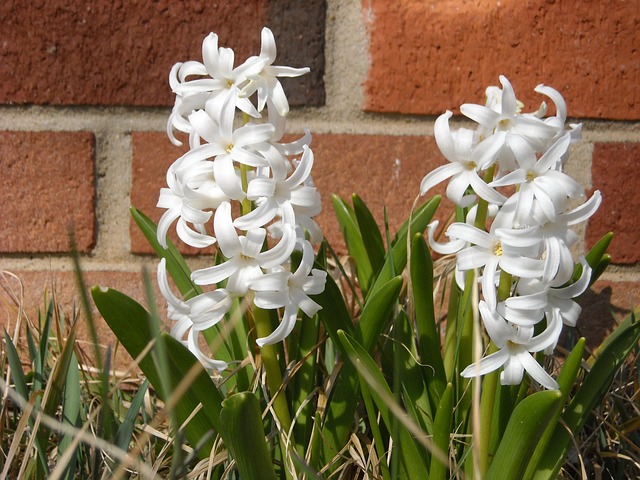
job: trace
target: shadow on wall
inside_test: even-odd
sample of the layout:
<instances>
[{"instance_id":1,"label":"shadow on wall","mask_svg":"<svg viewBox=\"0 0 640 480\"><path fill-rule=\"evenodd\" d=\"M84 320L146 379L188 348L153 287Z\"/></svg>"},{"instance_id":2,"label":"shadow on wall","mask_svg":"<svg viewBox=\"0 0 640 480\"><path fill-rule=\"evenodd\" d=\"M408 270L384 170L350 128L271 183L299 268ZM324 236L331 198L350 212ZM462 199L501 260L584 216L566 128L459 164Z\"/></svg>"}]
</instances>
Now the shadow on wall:
<instances>
[{"instance_id":1,"label":"shadow on wall","mask_svg":"<svg viewBox=\"0 0 640 480\"><path fill-rule=\"evenodd\" d=\"M615 295L614 289L610 284L599 290L596 288L591 288L583 295L579 298L578 302L583 309L579 318L576 328L578 335L586 337L588 348L596 348L613 329L630 314L632 306Z\"/></svg>"}]
</instances>

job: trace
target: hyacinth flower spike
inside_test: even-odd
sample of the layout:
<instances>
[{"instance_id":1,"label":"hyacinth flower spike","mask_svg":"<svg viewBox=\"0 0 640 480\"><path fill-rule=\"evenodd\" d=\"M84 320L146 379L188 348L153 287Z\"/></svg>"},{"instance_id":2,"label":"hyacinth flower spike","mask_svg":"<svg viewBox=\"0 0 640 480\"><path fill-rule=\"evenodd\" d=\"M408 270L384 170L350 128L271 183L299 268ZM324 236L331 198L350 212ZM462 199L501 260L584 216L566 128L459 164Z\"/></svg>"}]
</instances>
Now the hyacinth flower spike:
<instances>
[{"instance_id":1,"label":"hyacinth flower spike","mask_svg":"<svg viewBox=\"0 0 640 480\"><path fill-rule=\"evenodd\" d=\"M521 383L525 371L535 380L547 389L558 389L558 384L530 354L542 351L555 344L561 331L562 325L559 312L555 309L545 330L535 337L533 327L525 327L512 324L508 322L495 310L490 310L486 302L482 301L478 305L486 329L495 345L500 349L498 351L483 358L477 363L471 364L460 374L467 378L484 375L503 367L500 377L502 385L516 385Z\"/></svg>"},{"instance_id":2,"label":"hyacinth flower spike","mask_svg":"<svg viewBox=\"0 0 640 480\"><path fill-rule=\"evenodd\" d=\"M491 136L477 144L475 131L467 129L459 129L454 136L451 131L448 122L453 113L448 111L436 120L434 127L434 135L439 148L445 157L450 163L437 168L425 176L420 185L420 191L422 196L435 185L450 177L446 192L448 198L459 206L466 207L472 204L476 200L476 196L472 194L465 194L470 185L476 194L490 203L501 204L506 200L504 196L487 185L481 178L479 173L485 170L495 161L504 141L504 133Z\"/></svg>"},{"instance_id":3,"label":"hyacinth flower spike","mask_svg":"<svg viewBox=\"0 0 640 480\"><path fill-rule=\"evenodd\" d=\"M219 370L223 370L227 368L226 362L213 359L202 352L199 345L199 337L202 331L214 325L224 318L231 306L231 298L226 290L220 289L202 294L185 301L180 300L172 292L168 282L166 267L166 260L162 258L157 269L157 276L159 288L163 296L168 302L168 318L176 322L171 328L170 335L179 340L208 368ZM186 334L187 339L183 340Z\"/></svg>"},{"instance_id":4,"label":"hyacinth flower spike","mask_svg":"<svg viewBox=\"0 0 640 480\"><path fill-rule=\"evenodd\" d=\"M298 308L310 317L316 314L321 307L308 296L318 294L323 291L326 278L326 272L313 268L314 256L312 246L305 239L302 243L303 255L299 266L293 273L283 268L278 268L251 282L251 288L254 293L254 304L261 308L270 310L284 307L284 312L280 325L267 337L258 338L256 342L260 346L279 342L288 336L294 328L297 317Z\"/></svg>"}]
</instances>

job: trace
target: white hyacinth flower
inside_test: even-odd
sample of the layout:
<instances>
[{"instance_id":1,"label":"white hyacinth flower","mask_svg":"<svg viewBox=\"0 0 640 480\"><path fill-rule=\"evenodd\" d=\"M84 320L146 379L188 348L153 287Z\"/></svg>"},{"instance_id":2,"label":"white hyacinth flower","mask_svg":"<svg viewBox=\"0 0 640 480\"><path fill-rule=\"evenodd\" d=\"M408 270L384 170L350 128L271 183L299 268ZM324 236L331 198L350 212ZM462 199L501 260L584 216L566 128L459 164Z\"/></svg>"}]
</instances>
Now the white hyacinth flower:
<instances>
[{"instance_id":1,"label":"white hyacinth flower","mask_svg":"<svg viewBox=\"0 0 640 480\"><path fill-rule=\"evenodd\" d=\"M244 296L257 307L284 310L281 326L269 336L257 340L260 346L282 340L289 334L300 309L307 315L314 315L320 307L309 296L323 292L326 273L312 268L314 253L308 238L315 242L322 241L322 231L312 218L321 212L320 197L310 177L314 158L309 145L312 137L307 129L301 138L291 143L279 143L284 132L289 105L279 78L300 76L310 69L275 66L276 48L273 34L266 27L262 32L261 55L250 57L238 67L234 65L235 54L231 49L219 47L217 35L211 33L202 44L202 62L191 61L175 64L168 80L177 97L166 128L172 143L181 144L174 135L174 129L189 135L189 151L176 160L167 173L167 188L161 190L158 207L166 209L158 224L157 239L166 249L168 229L174 224L179 237L190 246L200 248L216 246L221 263L194 271L191 278L195 283L210 288L201 295L182 302L168 287L164 262L158 268L160 290L167 300L169 317L176 322L171 331L172 335L181 340L206 367L224 369L225 363L213 360L201 351L198 345L199 334L225 317L232 298ZM303 261L294 273L290 271L291 256L297 245L302 245ZM260 113L267 108L267 119Z\"/></svg>"},{"instance_id":2,"label":"white hyacinth flower","mask_svg":"<svg viewBox=\"0 0 640 480\"><path fill-rule=\"evenodd\" d=\"M535 380L547 389L558 389L558 384L544 369L531 354L545 350L548 346L553 345L557 342L562 326L558 311L555 309L547 326L543 332L534 337L534 327L519 326L506 321L496 310L488 308L486 302L480 301L479 308L483 322L492 340L499 350L483 358L477 363L472 364L465 368L461 374L465 378L484 375L503 367L500 377L501 385L516 385L521 383L525 371Z\"/></svg>"}]
</instances>

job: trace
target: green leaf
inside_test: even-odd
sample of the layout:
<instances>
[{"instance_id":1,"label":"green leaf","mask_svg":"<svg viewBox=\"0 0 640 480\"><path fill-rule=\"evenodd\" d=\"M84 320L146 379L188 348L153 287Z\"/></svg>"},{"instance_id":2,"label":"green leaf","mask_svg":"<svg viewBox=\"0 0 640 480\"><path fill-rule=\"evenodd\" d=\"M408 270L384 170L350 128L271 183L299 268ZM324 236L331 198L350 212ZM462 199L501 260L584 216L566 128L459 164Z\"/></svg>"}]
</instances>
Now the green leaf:
<instances>
[{"instance_id":1,"label":"green leaf","mask_svg":"<svg viewBox=\"0 0 640 480\"><path fill-rule=\"evenodd\" d=\"M81 404L80 379L78 363L74 352L72 356L65 382L65 386L62 403L62 424L75 428L79 428L80 424ZM74 434L62 433L59 445L59 457L62 457L74 441ZM77 454L71 456L69 463L66 468L63 478L71 480L75 477L77 458Z\"/></svg>"},{"instance_id":2,"label":"green leaf","mask_svg":"<svg viewBox=\"0 0 640 480\"><path fill-rule=\"evenodd\" d=\"M67 340L57 360L47 386L48 391L44 403L44 412L49 415L54 416L60 404L65 386L66 380L74 354L74 350L76 338L77 322L75 322L70 330Z\"/></svg>"},{"instance_id":3,"label":"green leaf","mask_svg":"<svg viewBox=\"0 0 640 480\"><path fill-rule=\"evenodd\" d=\"M385 285L380 288L375 296L367 298L354 333L354 337L369 353L373 349L379 336L388 324L391 319L392 313L403 285L403 280L402 276L398 276L389 280Z\"/></svg>"},{"instance_id":4,"label":"green leaf","mask_svg":"<svg viewBox=\"0 0 640 480\"><path fill-rule=\"evenodd\" d=\"M589 283L589 287L593 285L600 277L608 267L610 265L612 258L610 254L604 254L598 263L593 269Z\"/></svg>"},{"instance_id":5,"label":"green leaf","mask_svg":"<svg viewBox=\"0 0 640 480\"><path fill-rule=\"evenodd\" d=\"M540 461L538 468L532 478L536 480L549 479L555 479L571 445L571 438L567 429L575 435L581 430L587 421L596 405L600 403L602 399L611 386L616 374L640 338L640 322L636 322L635 317L640 312L636 311L631 314L610 336L604 344L604 348L600 349L597 357L591 369L562 415L564 425L558 424L549 443L549 447Z\"/></svg>"},{"instance_id":6,"label":"green leaf","mask_svg":"<svg viewBox=\"0 0 640 480\"><path fill-rule=\"evenodd\" d=\"M528 465L524 478L530 479L538 469L538 464L548 447L562 412L562 406L566 403L575 381L580 370L581 364L585 349L586 343L585 338L581 338L565 360L562 369L557 378L557 382L562 395L560 402L544 432ZM551 448L555 450L555 445Z\"/></svg>"},{"instance_id":7,"label":"green leaf","mask_svg":"<svg viewBox=\"0 0 640 480\"><path fill-rule=\"evenodd\" d=\"M115 441L115 445L122 450L128 451L129 447L135 427L135 423L149 385L148 379L145 379L136 393L124 418L116 433Z\"/></svg>"},{"instance_id":8,"label":"green leaf","mask_svg":"<svg viewBox=\"0 0 640 480\"><path fill-rule=\"evenodd\" d=\"M229 396L222 404L222 409L220 413L220 418L222 429L226 433L227 445L230 449L236 462L241 479L255 479L276 480L276 476L265 439L260 408L258 400L251 392L242 392Z\"/></svg>"},{"instance_id":9,"label":"green leaf","mask_svg":"<svg viewBox=\"0 0 640 480\"><path fill-rule=\"evenodd\" d=\"M419 359L423 366L422 371L426 381L432 409L435 409L446 386L446 375L441 351L440 336L436 323L433 299L433 265L429 249L422 234L416 234L413 238L410 259L410 274L416 325L418 336Z\"/></svg>"},{"instance_id":10,"label":"green leaf","mask_svg":"<svg viewBox=\"0 0 640 480\"><path fill-rule=\"evenodd\" d=\"M25 376L20 358L16 348L11 338L5 329L3 328L6 347L6 353L11 371L11 378L15 386L16 391L27 403L29 399L29 393Z\"/></svg>"},{"instance_id":11,"label":"green leaf","mask_svg":"<svg viewBox=\"0 0 640 480\"><path fill-rule=\"evenodd\" d=\"M373 270L353 208L350 206L338 196L334 194L331 199L338 223L350 255L356 266L356 274L358 278L361 289L365 295L373 274Z\"/></svg>"},{"instance_id":12,"label":"green leaf","mask_svg":"<svg viewBox=\"0 0 640 480\"><path fill-rule=\"evenodd\" d=\"M433 413L436 408L431 405L425 379L422 373L422 366L416 361L416 350L413 333L413 325L404 311L400 310L395 321L394 329L397 334L393 344L394 348L394 358L397 362L394 367L394 391L399 382L402 386L398 388L403 392L404 403L409 414L426 433L433 434Z\"/></svg>"},{"instance_id":13,"label":"green leaf","mask_svg":"<svg viewBox=\"0 0 640 480\"><path fill-rule=\"evenodd\" d=\"M168 358L167 369L172 378L162 380L160 376L160 368L153 360L153 355L147 354L139 362L140 367L156 390L160 393L166 384L178 389L182 380L190 374L192 367L198 372L195 379L176 403L175 413L178 424L182 424L195 410L199 409L185 428L186 436L192 446L196 445L205 437L211 437L211 430L220 431L219 415L223 398L210 377L193 354L177 340L163 333L161 339ZM116 290L93 287L92 294L95 304L103 317L119 341L133 358L138 358L154 338L151 328L149 313L140 305L132 299ZM200 458L207 458L212 444L210 439L199 453ZM162 397L166 403L170 398Z\"/></svg>"},{"instance_id":14,"label":"green leaf","mask_svg":"<svg viewBox=\"0 0 640 480\"><path fill-rule=\"evenodd\" d=\"M130 210L132 217L143 234L159 258L165 258L167 270L179 290L186 300L202 293L202 289L191 280L191 272L183 257L170 239L167 239L167 250L157 241L157 229L156 224L143 213L132 206Z\"/></svg>"},{"instance_id":15,"label":"green leaf","mask_svg":"<svg viewBox=\"0 0 640 480\"><path fill-rule=\"evenodd\" d=\"M390 403L394 401L392 391L383 376L379 367L363 346L358 343L354 338L348 336L344 331L339 331L338 335L344 349L348 354L349 359L357 369L361 381L366 382L370 389L371 395L387 428L391 432L393 423L392 416L399 419L398 430L399 437L394 444L401 446L397 451L400 456L401 463L406 473L408 479L424 478L427 467L418 448L417 443L404 423L410 420L406 412L403 417L397 417L390 407ZM374 418L369 420L376 421Z\"/></svg>"},{"instance_id":16,"label":"green leaf","mask_svg":"<svg viewBox=\"0 0 640 480\"><path fill-rule=\"evenodd\" d=\"M53 300L50 300L47 309L45 317L45 321L40 334L39 348L40 358L41 365L45 365L48 352L49 337L51 329L51 325L53 314L54 305Z\"/></svg>"},{"instance_id":17,"label":"green leaf","mask_svg":"<svg viewBox=\"0 0 640 480\"><path fill-rule=\"evenodd\" d=\"M595 269L606 252L613 238L613 232L608 232L592 247L585 257L586 261L590 265L592 269Z\"/></svg>"},{"instance_id":18,"label":"green leaf","mask_svg":"<svg viewBox=\"0 0 640 480\"><path fill-rule=\"evenodd\" d=\"M432 199L418 207L400 228L392 243L392 247L393 269L389 261L385 262L367 296L372 296L376 295L379 289L395 275L403 271L407 262L407 238L412 238L417 233L424 232L431 220L440 202L441 197L436 194ZM411 228L409 228L409 222L411 222Z\"/></svg>"},{"instance_id":19,"label":"green leaf","mask_svg":"<svg viewBox=\"0 0 640 480\"><path fill-rule=\"evenodd\" d=\"M300 363L300 367L292 378L292 412L299 412L294 427L294 437L299 447L299 452L304 459L304 446L308 445L313 427L313 413L316 409L316 403L314 397L303 406L304 402L314 395L317 383L318 350L317 345L320 339L320 324L317 314L310 318L303 314L301 320L300 333L297 351L293 357Z\"/></svg>"},{"instance_id":20,"label":"green leaf","mask_svg":"<svg viewBox=\"0 0 640 480\"><path fill-rule=\"evenodd\" d=\"M434 423L434 432L433 437L434 447L446 455L449 450L451 435L451 424L453 412L453 385L449 382L445 388L442 395L441 400L437 407ZM448 466L434 456L431 460L430 471L429 475L431 480L445 479Z\"/></svg>"},{"instance_id":21,"label":"green leaf","mask_svg":"<svg viewBox=\"0 0 640 480\"><path fill-rule=\"evenodd\" d=\"M323 308L317 313L327 332L336 345L340 345L337 334L338 329L343 329L349 333L353 333L354 328L352 324L352 320L345 304L345 301L339 288L331 276L327 275L324 291L312 298Z\"/></svg>"},{"instance_id":22,"label":"green leaf","mask_svg":"<svg viewBox=\"0 0 640 480\"><path fill-rule=\"evenodd\" d=\"M374 276L380 270L385 260L386 253L382 236L374 217L364 202L357 194L353 194L352 199L354 211L359 229L372 269Z\"/></svg>"},{"instance_id":23,"label":"green leaf","mask_svg":"<svg viewBox=\"0 0 640 480\"><path fill-rule=\"evenodd\" d=\"M486 476L486 480L520 479L523 475L528 462L536 447L538 441L553 413L561 401L562 393L557 390L550 390L537 392L524 399L514 410L504 435Z\"/></svg>"}]
</instances>

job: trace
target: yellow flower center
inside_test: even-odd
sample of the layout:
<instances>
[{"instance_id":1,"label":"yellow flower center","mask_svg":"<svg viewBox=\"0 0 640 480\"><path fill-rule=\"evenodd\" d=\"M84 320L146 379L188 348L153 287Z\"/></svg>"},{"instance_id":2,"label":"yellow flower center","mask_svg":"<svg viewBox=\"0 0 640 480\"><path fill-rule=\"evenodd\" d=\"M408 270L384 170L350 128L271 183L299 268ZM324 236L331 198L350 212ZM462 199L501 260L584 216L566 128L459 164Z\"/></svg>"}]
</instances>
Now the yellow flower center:
<instances>
[{"instance_id":1,"label":"yellow flower center","mask_svg":"<svg viewBox=\"0 0 640 480\"><path fill-rule=\"evenodd\" d=\"M231 144L228 144L226 148L226 152L229 154L231 153L234 147L234 144L230 143Z\"/></svg>"},{"instance_id":2,"label":"yellow flower center","mask_svg":"<svg viewBox=\"0 0 640 480\"><path fill-rule=\"evenodd\" d=\"M471 161L468 161L466 165L467 170L471 171L476 169L477 165L475 162Z\"/></svg>"},{"instance_id":3,"label":"yellow flower center","mask_svg":"<svg viewBox=\"0 0 640 480\"><path fill-rule=\"evenodd\" d=\"M526 181L529 182L533 181L536 177L536 173L532 171L528 171L526 175Z\"/></svg>"},{"instance_id":4,"label":"yellow flower center","mask_svg":"<svg viewBox=\"0 0 640 480\"><path fill-rule=\"evenodd\" d=\"M497 242L494 246L494 254L497 256L501 256L503 255L503 251L502 246L500 242Z\"/></svg>"},{"instance_id":5,"label":"yellow flower center","mask_svg":"<svg viewBox=\"0 0 640 480\"><path fill-rule=\"evenodd\" d=\"M502 118L498 123L498 129L501 130L508 130L511 128L512 124L512 123L511 119L507 118Z\"/></svg>"},{"instance_id":6,"label":"yellow flower center","mask_svg":"<svg viewBox=\"0 0 640 480\"><path fill-rule=\"evenodd\" d=\"M234 86L234 82L231 80L227 80L226 84L226 88L229 89L230 89Z\"/></svg>"}]
</instances>

